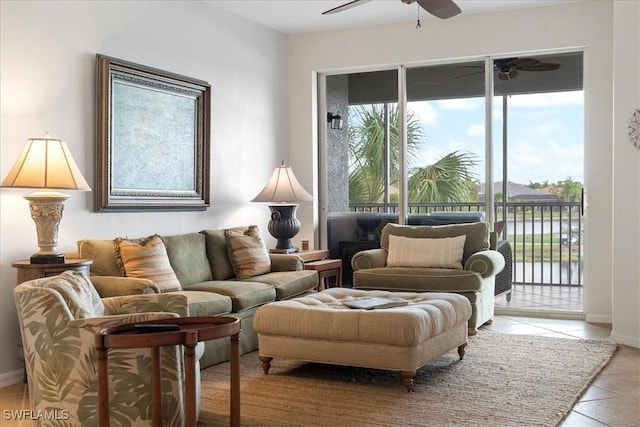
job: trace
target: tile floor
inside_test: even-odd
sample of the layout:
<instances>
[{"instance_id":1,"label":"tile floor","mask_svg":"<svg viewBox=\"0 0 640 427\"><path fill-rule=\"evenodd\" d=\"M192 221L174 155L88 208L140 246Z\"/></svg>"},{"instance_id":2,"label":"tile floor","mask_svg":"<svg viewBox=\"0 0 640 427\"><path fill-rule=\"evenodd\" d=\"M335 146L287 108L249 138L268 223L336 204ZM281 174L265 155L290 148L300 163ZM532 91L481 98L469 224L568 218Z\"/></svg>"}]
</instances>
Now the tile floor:
<instances>
[{"instance_id":1,"label":"tile floor","mask_svg":"<svg viewBox=\"0 0 640 427\"><path fill-rule=\"evenodd\" d=\"M597 426L640 427L640 349L622 346L616 352L611 361L595 379L560 425L562 427L593 427ZM610 334L610 325L592 324L577 320L562 320L543 318L506 316L496 316L493 324L485 327L502 333L515 334L530 334L560 337L571 339L607 339ZM0 427L22 427L31 426L30 422L6 419L7 410L29 409L27 386L21 384L0 388Z\"/></svg>"}]
</instances>

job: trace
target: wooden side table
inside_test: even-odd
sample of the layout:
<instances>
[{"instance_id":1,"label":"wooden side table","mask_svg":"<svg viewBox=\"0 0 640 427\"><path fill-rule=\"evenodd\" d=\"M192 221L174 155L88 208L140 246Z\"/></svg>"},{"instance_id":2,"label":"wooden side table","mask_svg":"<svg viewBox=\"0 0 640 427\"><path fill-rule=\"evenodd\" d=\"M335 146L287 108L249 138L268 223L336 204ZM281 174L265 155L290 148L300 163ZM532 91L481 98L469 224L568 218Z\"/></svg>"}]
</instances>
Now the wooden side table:
<instances>
[{"instance_id":1,"label":"wooden side table","mask_svg":"<svg viewBox=\"0 0 640 427\"><path fill-rule=\"evenodd\" d=\"M33 264L28 260L24 260L13 262L11 266L17 268L17 284L30 280L58 275L65 271L69 270L82 271L88 278L90 271L90 267L93 261L88 259L76 259L68 258L65 263L51 264Z\"/></svg>"},{"instance_id":2,"label":"wooden side table","mask_svg":"<svg viewBox=\"0 0 640 427\"><path fill-rule=\"evenodd\" d=\"M322 260L328 258L328 250L310 250L306 251L301 251L294 254L298 256L306 263L313 261Z\"/></svg>"},{"instance_id":3,"label":"wooden side table","mask_svg":"<svg viewBox=\"0 0 640 427\"><path fill-rule=\"evenodd\" d=\"M95 338L98 360L97 364L98 384L98 418L100 427L109 427L108 349L113 348L123 349L142 348L151 348L152 358L151 372L152 400L152 426L162 426L161 393L161 371L160 346L184 345L185 349L185 426L196 426L196 367L195 348L198 342L227 337L231 339L230 380L230 426L240 426L240 345L239 340L240 318L219 316L221 317L195 317L169 318L112 327L102 330ZM144 324L177 324L180 330L148 333L138 333L135 325Z\"/></svg>"},{"instance_id":4,"label":"wooden side table","mask_svg":"<svg viewBox=\"0 0 640 427\"><path fill-rule=\"evenodd\" d=\"M319 292L327 288L327 279L334 278L334 287L342 287L342 260L338 259L324 259L322 260L307 262L305 262L305 270L314 270L318 271L319 279Z\"/></svg>"},{"instance_id":5,"label":"wooden side table","mask_svg":"<svg viewBox=\"0 0 640 427\"><path fill-rule=\"evenodd\" d=\"M310 250L298 252L297 255L303 260L306 270L314 270L318 271L319 279L318 290L320 291L327 288L325 279L334 278L334 286L342 287L342 261L335 259L328 259L329 254L328 250Z\"/></svg>"}]
</instances>

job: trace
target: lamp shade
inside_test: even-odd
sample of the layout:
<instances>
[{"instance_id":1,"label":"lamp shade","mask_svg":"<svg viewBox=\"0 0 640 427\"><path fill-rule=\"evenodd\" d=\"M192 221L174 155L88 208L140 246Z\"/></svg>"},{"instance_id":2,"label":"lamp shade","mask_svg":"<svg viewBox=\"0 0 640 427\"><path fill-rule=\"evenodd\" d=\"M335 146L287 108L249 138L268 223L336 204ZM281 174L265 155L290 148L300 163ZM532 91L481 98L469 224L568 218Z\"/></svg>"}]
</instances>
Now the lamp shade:
<instances>
[{"instance_id":1,"label":"lamp shade","mask_svg":"<svg viewBox=\"0 0 640 427\"><path fill-rule=\"evenodd\" d=\"M63 189L87 191L91 190L71 155L66 144L60 140L47 137L29 139L25 147L1 185L3 187L50 189Z\"/></svg>"},{"instance_id":2,"label":"lamp shade","mask_svg":"<svg viewBox=\"0 0 640 427\"><path fill-rule=\"evenodd\" d=\"M251 202L293 203L307 201L312 201L313 197L303 188L296 178L290 167L286 167L283 161L280 166L275 169L268 183L256 197Z\"/></svg>"}]
</instances>

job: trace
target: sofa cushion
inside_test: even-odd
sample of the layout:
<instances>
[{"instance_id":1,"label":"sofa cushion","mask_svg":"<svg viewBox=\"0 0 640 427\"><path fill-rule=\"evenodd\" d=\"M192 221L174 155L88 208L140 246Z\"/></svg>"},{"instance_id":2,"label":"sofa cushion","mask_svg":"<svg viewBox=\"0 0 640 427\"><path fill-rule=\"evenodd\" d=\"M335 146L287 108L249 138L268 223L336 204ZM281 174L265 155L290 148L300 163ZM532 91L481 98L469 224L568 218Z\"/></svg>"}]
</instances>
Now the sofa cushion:
<instances>
[{"instance_id":1,"label":"sofa cushion","mask_svg":"<svg viewBox=\"0 0 640 427\"><path fill-rule=\"evenodd\" d=\"M99 317L104 315L105 309L101 299L97 292L88 279L81 272L75 271L65 271L59 275L51 277L42 287L56 290L62 297L75 319L94 317Z\"/></svg>"},{"instance_id":2,"label":"sofa cushion","mask_svg":"<svg viewBox=\"0 0 640 427\"><path fill-rule=\"evenodd\" d=\"M206 245L205 236L200 233L190 233L186 234L165 236L160 236L165 245L168 257L171 265L182 287L195 283L212 280L212 275L206 252Z\"/></svg>"},{"instance_id":3,"label":"sofa cushion","mask_svg":"<svg viewBox=\"0 0 640 427\"><path fill-rule=\"evenodd\" d=\"M398 236L391 234L389 237L389 248L387 260L387 266L392 267L424 267L449 268L461 270L463 268L461 263L466 236L464 235L454 237L434 239L426 238L411 238L402 236Z\"/></svg>"},{"instance_id":4,"label":"sofa cushion","mask_svg":"<svg viewBox=\"0 0 640 427\"><path fill-rule=\"evenodd\" d=\"M479 251L489 249L489 231L488 224L483 222L459 224L436 226L408 226L389 223L383 228L380 241L381 247L388 251L389 249L389 234L415 238L437 238L454 237L462 235L466 236L462 261L463 265L469 256Z\"/></svg>"},{"instance_id":5,"label":"sofa cushion","mask_svg":"<svg viewBox=\"0 0 640 427\"><path fill-rule=\"evenodd\" d=\"M434 268L399 267L393 268L381 267L354 271L353 280L353 287L358 289L379 290L385 290L397 292L419 292L423 291L436 292L454 292L458 293L469 292L477 292L481 290L483 282L482 277L477 273L472 271Z\"/></svg>"},{"instance_id":6,"label":"sofa cushion","mask_svg":"<svg viewBox=\"0 0 640 427\"><path fill-rule=\"evenodd\" d=\"M116 262L118 262L127 277L145 278L151 280L157 284L161 292L167 292L180 290L181 286L170 264L164 244L159 236L155 235L140 244L121 238L116 238L114 242L116 249Z\"/></svg>"},{"instance_id":7,"label":"sofa cushion","mask_svg":"<svg viewBox=\"0 0 640 427\"><path fill-rule=\"evenodd\" d=\"M235 230L225 230L225 234L227 253L235 274L238 279L245 279L270 272L271 268L271 264L268 252L261 237L257 226L251 225L243 232Z\"/></svg>"},{"instance_id":8,"label":"sofa cushion","mask_svg":"<svg viewBox=\"0 0 640 427\"><path fill-rule=\"evenodd\" d=\"M187 295L189 311L189 316L193 317L200 316L215 316L228 314L232 312L232 302L229 297L215 293L192 290L183 290L176 293Z\"/></svg>"},{"instance_id":9,"label":"sofa cushion","mask_svg":"<svg viewBox=\"0 0 640 427\"><path fill-rule=\"evenodd\" d=\"M77 241L78 254L80 258L93 260L90 270L92 275L107 276L125 276L116 260L116 251L113 240L105 240L87 239Z\"/></svg>"},{"instance_id":10,"label":"sofa cushion","mask_svg":"<svg viewBox=\"0 0 640 427\"><path fill-rule=\"evenodd\" d=\"M227 254L225 230L204 230L200 232L204 234L206 243L206 251L212 275L213 280L225 280L234 278L235 274ZM235 227L228 230L238 230L242 232L246 231L247 227Z\"/></svg>"},{"instance_id":11,"label":"sofa cushion","mask_svg":"<svg viewBox=\"0 0 640 427\"><path fill-rule=\"evenodd\" d=\"M316 271L306 270L299 271L277 272L272 272L251 278L244 279L245 282L258 282L270 285L274 288L276 293L275 298L278 301L294 297L308 292L314 289L318 286L318 276Z\"/></svg>"},{"instance_id":12,"label":"sofa cushion","mask_svg":"<svg viewBox=\"0 0 640 427\"><path fill-rule=\"evenodd\" d=\"M185 290L194 291L201 291L223 295L231 299L232 305L232 312L236 313L245 310L253 308L275 300L276 293L273 287L262 283L239 281L213 281L205 282L189 285Z\"/></svg>"}]
</instances>

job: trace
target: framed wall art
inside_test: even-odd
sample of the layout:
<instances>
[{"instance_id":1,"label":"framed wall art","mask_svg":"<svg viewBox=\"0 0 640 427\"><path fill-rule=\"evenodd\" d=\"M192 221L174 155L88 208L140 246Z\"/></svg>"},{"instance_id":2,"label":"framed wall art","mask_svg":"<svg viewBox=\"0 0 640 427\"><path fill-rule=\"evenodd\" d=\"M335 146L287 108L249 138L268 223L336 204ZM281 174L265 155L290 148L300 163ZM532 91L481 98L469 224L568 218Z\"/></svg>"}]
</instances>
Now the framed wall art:
<instances>
[{"instance_id":1,"label":"framed wall art","mask_svg":"<svg viewBox=\"0 0 640 427\"><path fill-rule=\"evenodd\" d=\"M210 154L210 108L211 88L207 82L98 54L96 58L97 70L97 140L96 211L203 210L209 206Z\"/></svg>"}]
</instances>

